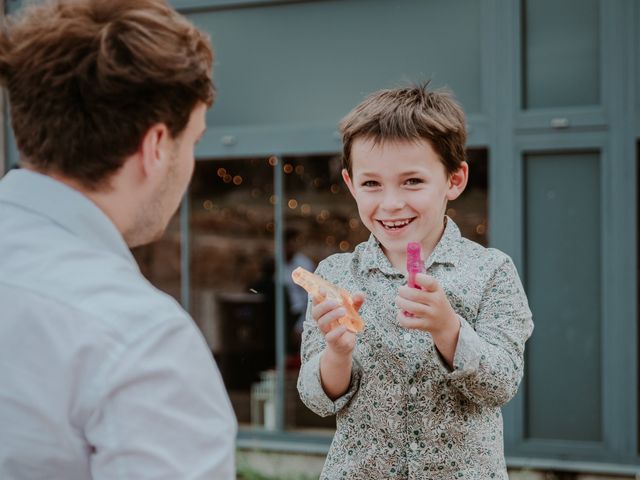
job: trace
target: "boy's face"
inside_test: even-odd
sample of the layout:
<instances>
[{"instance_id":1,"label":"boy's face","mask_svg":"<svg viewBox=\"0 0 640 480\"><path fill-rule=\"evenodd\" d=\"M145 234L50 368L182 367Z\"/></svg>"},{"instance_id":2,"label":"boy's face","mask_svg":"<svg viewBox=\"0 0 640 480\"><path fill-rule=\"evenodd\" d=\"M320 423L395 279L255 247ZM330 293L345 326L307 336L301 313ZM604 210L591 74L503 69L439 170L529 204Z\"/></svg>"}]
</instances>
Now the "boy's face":
<instances>
[{"instance_id":1,"label":"boy's face","mask_svg":"<svg viewBox=\"0 0 640 480\"><path fill-rule=\"evenodd\" d=\"M382 245L383 250L393 265L401 271L405 270L406 247L408 242L419 242L423 249L423 256L431 253L443 233L443 222L447 201L457 198L466 186L468 168L465 161L454 174L448 174L438 155L427 140L413 142L403 141L376 144L372 139L360 138L353 142L351 151L352 175L343 169L343 178L356 201L361 219Z\"/></svg>"}]
</instances>

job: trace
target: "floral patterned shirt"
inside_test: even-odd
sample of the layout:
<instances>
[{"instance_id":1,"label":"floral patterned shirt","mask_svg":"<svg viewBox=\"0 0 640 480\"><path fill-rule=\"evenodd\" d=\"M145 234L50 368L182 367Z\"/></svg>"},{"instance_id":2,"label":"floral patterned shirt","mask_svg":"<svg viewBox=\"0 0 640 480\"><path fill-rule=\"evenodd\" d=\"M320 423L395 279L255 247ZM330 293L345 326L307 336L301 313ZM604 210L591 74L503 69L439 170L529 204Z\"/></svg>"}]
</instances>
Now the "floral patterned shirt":
<instances>
[{"instance_id":1,"label":"floral patterned shirt","mask_svg":"<svg viewBox=\"0 0 640 480\"><path fill-rule=\"evenodd\" d=\"M353 253L332 255L319 264L316 273L352 293L363 292L366 299L360 311L366 329L357 336L351 381L348 391L334 402L326 396L320 382L319 361L325 346L324 339L308 309L302 341L302 364L298 381L298 390L304 403L320 416L337 415L337 429L320 479L495 479L507 479L503 448L503 428L500 408L515 395L523 373L524 344L532 332L533 324L526 296L514 265L507 255L495 249L485 248L463 237L453 221L448 218L443 236L425 264L428 273L437 279L460 318L461 326L452 369L448 367L435 348L430 333L402 328L396 321L397 309L394 302L398 287L406 283L405 276L393 268L374 237L356 247Z\"/></svg>"}]
</instances>

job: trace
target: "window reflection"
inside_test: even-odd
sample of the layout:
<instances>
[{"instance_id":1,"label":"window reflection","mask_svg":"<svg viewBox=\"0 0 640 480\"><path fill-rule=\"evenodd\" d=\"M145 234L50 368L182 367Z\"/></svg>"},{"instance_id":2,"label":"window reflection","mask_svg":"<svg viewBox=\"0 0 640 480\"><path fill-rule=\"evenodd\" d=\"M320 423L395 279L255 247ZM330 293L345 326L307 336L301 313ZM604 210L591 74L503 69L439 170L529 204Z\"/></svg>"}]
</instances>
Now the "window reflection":
<instances>
[{"instance_id":1,"label":"window reflection","mask_svg":"<svg viewBox=\"0 0 640 480\"><path fill-rule=\"evenodd\" d=\"M251 390L275 365L274 240L273 167L266 158L198 161L190 189L191 300L193 317L203 332L216 359L240 424L273 425L274 404L255 406L253 416Z\"/></svg>"}]
</instances>

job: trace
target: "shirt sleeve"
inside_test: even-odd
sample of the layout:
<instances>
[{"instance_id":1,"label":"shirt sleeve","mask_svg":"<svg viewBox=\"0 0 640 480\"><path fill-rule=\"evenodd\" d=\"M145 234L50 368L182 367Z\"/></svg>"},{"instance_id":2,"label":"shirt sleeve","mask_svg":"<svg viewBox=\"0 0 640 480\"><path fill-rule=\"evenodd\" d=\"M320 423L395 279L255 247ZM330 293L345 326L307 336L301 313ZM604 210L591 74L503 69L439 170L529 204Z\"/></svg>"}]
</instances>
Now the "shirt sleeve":
<instances>
[{"instance_id":1,"label":"shirt sleeve","mask_svg":"<svg viewBox=\"0 0 640 480\"><path fill-rule=\"evenodd\" d=\"M301 347L301 357L302 361L297 384L298 391L301 399L306 406L317 414L324 417L336 414L347 405L358 389L362 373L361 367L354 350L351 379L347 392L335 400L331 400L326 394L322 386L320 374L320 358L326 346L324 338L311 314L311 300L308 300L306 318L304 324ZM325 269L322 261L315 273L327 279L323 272Z\"/></svg>"},{"instance_id":2,"label":"shirt sleeve","mask_svg":"<svg viewBox=\"0 0 640 480\"><path fill-rule=\"evenodd\" d=\"M85 427L85 435L94 452L91 456L92 478L97 480L118 478L127 479L194 479L235 479L235 449L236 421L218 369L202 337L188 318L178 318L155 326L112 354L112 362L95 382L99 390L99 400Z\"/></svg>"},{"instance_id":3,"label":"shirt sleeve","mask_svg":"<svg viewBox=\"0 0 640 480\"><path fill-rule=\"evenodd\" d=\"M525 341L531 336L533 328L532 318L525 293L514 265L508 256L496 270L485 287L474 327L465 319L460 317L461 326L453 362L453 371L449 370L438 354L443 369L447 369L446 377L471 401L480 405L501 406L507 403L516 393L523 374Z\"/></svg>"}]
</instances>

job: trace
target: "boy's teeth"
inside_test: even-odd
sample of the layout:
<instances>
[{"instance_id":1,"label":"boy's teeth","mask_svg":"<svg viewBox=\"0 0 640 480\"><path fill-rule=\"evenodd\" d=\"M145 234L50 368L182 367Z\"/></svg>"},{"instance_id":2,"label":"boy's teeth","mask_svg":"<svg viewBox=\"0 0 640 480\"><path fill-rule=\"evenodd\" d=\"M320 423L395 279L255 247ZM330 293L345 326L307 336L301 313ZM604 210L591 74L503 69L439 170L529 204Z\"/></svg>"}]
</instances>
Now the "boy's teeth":
<instances>
[{"instance_id":1,"label":"boy's teeth","mask_svg":"<svg viewBox=\"0 0 640 480\"><path fill-rule=\"evenodd\" d=\"M406 225L411 222L408 220L403 220L399 221L384 221L382 222L385 227L390 228L396 228L401 227Z\"/></svg>"}]
</instances>

